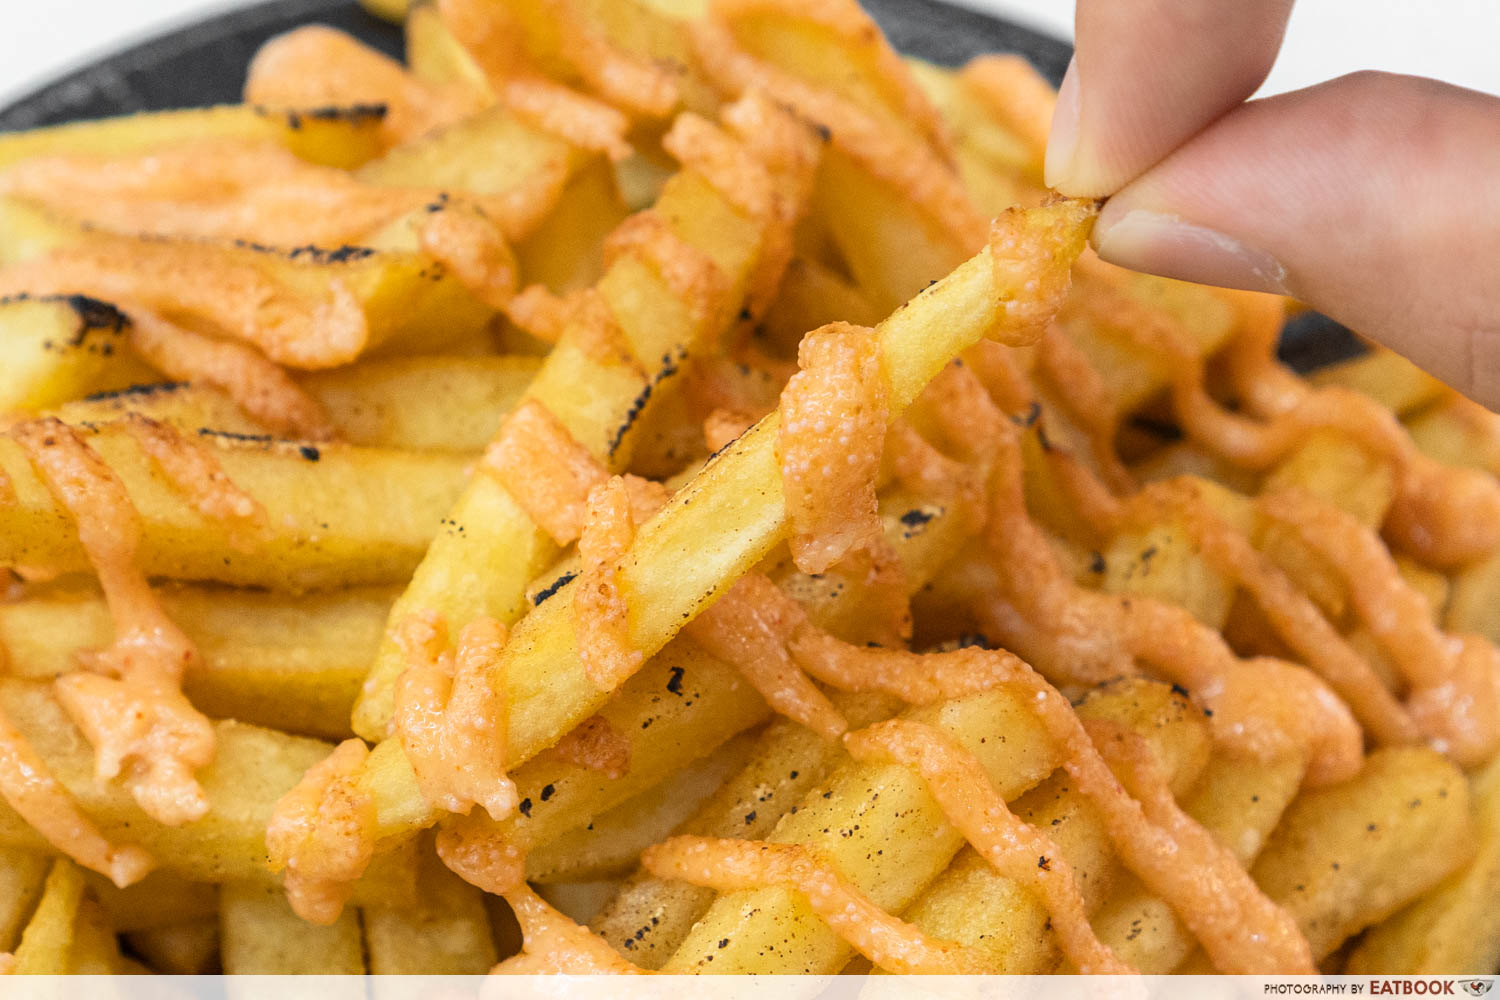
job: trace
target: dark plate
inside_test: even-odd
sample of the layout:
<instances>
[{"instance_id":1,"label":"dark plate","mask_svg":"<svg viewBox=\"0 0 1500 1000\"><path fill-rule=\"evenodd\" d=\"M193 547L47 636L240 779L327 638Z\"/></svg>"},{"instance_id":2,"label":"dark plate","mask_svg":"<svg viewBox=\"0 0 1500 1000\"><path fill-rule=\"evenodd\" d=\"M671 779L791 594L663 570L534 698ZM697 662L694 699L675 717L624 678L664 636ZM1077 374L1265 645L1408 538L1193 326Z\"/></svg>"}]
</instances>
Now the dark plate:
<instances>
[{"instance_id":1,"label":"dark plate","mask_svg":"<svg viewBox=\"0 0 1500 1000\"><path fill-rule=\"evenodd\" d=\"M270 37L303 24L317 22L337 27L392 55L400 56L403 44L401 30L366 13L353 0L274 0L208 19L149 40L52 81L0 111L0 132L131 112L238 102L246 68L258 47ZM956 65L984 52L1012 52L1024 55L1056 86L1072 52L1068 43L1012 22L930 0L861 0L900 51L946 65ZM1281 344L1284 359L1304 370L1359 352L1359 345L1346 331L1317 314L1308 314L1290 324Z\"/></svg>"}]
</instances>

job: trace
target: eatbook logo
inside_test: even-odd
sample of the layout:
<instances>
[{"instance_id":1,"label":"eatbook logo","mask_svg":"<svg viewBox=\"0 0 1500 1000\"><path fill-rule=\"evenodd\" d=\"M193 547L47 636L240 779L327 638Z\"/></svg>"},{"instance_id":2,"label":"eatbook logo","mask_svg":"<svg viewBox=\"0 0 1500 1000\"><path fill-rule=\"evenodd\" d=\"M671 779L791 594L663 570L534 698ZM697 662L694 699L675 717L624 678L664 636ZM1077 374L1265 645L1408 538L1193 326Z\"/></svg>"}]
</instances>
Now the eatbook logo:
<instances>
[{"instance_id":1,"label":"eatbook logo","mask_svg":"<svg viewBox=\"0 0 1500 1000\"><path fill-rule=\"evenodd\" d=\"M1470 996L1475 997L1480 997L1484 996L1490 992L1493 986L1493 980L1487 979L1473 979L1461 983L1461 987L1464 992Z\"/></svg>"}]
</instances>

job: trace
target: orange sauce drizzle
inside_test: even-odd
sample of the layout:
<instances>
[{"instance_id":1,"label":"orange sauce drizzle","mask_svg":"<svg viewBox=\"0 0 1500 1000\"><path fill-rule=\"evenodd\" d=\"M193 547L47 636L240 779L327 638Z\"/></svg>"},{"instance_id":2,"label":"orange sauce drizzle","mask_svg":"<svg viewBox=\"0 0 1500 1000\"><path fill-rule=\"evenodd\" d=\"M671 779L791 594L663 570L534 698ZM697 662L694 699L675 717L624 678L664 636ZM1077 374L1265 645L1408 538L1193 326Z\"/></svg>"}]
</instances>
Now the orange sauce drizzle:
<instances>
[{"instance_id":1,"label":"orange sauce drizzle","mask_svg":"<svg viewBox=\"0 0 1500 1000\"><path fill-rule=\"evenodd\" d=\"M481 469L494 476L526 513L561 546L579 538L587 515L586 504L590 492L605 483L609 477L604 467L587 449L576 441L564 425L538 400L529 399L516 406L486 450Z\"/></svg>"},{"instance_id":2,"label":"orange sauce drizzle","mask_svg":"<svg viewBox=\"0 0 1500 1000\"><path fill-rule=\"evenodd\" d=\"M491 973L510 975L574 975L581 974L638 975L647 973L624 959L604 940L557 911L522 882L503 894L516 916L523 935L523 952L496 965Z\"/></svg>"},{"instance_id":3,"label":"orange sauce drizzle","mask_svg":"<svg viewBox=\"0 0 1500 1000\"><path fill-rule=\"evenodd\" d=\"M630 216L606 238L604 247L606 266L610 266L621 254L635 253L656 269L668 286L674 299L688 307L699 326L705 325L718 315L728 297L728 281L724 273L704 251L678 235L667 220L651 208Z\"/></svg>"},{"instance_id":4,"label":"orange sauce drizzle","mask_svg":"<svg viewBox=\"0 0 1500 1000\"><path fill-rule=\"evenodd\" d=\"M1404 580L1393 558L1378 537L1345 512L1304 495L1284 492L1261 498L1260 509L1274 519L1293 528L1302 540L1338 567L1349 590L1353 607L1376 640L1386 649L1411 687L1407 700L1410 711L1432 744L1464 766L1475 766L1489 759L1500 745L1500 651L1479 636L1455 637L1444 634L1433 622L1427 599Z\"/></svg>"},{"instance_id":5,"label":"orange sauce drizzle","mask_svg":"<svg viewBox=\"0 0 1500 1000\"><path fill-rule=\"evenodd\" d=\"M773 195L771 179L760 161L747 153L745 147L713 123L693 113L683 113L676 118L662 140L663 149L681 164L701 174L723 198L749 218L761 219L770 215Z\"/></svg>"},{"instance_id":6,"label":"orange sauce drizzle","mask_svg":"<svg viewBox=\"0 0 1500 1000\"><path fill-rule=\"evenodd\" d=\"M181 694L182 671L195 655L191 642L166 615L134 561L142 530L121 480L73 428L52 417L14 426L10 431L60 505L75 519L80 543L100 581L114 623L115 639L109 648L88 655L87 664L101 673L73 672L54 683L59 700L96 750L95 775L105 781L124 773L132 795L144 811L162 823L175 826L203 817L210 805L193 773L213 760L215 739L212 725Z\"/></svg>"},{"instance_id":7,"label":"orange sauce drizzle","mask_svg":"<svg viewBox=\"0 0 1500 1000\"><path fill-rule=\"evenodd\" d=\"M112 845L88 817L84 815L6 713L0 708L0 796L53 847L81 865L106 876L116 885L122 888L141 879L154 867L154 859L138 845Z\"/></svg>"},{"instance_id":8,"label":"orange sauce drizzle","mask_svg":"<svg viewBox=\"0 0 1500 1000\"><path fill-rule=\"evenodd\" d=\"M320 403L303 390L284 370L249 345L215 339L181 328L144 309L130 308L130 340L133 347L149 363L172 379L201 383L223 391L246 414L275 433L303 440L328 441L337 436L333 423Z\"/></svg>"},{"instance_id":9,"label":"orange sauce drizzle","mask_svg":"<svg viewBox=\"0 0 1500 1000\"><path fill-rule=\"evenodd\" d=\"M1077 877L1054 843L1045 834L1016 817L997 794L977 759L931 726L895 718L850 734L844 744L854 760L881 760L906 766L922 776L947 817L994 869L1007 878L1029 887L1045 906L1064 955L1083 973L1125 974L1136 971L1118 958L1094 935Z\"/></svg>"},{"instance_id":10,"label":"orange sauce drizzle","mask_svg":"<svg viewBox=\"0 0 1500 1000\"><path fill-rule=\"evenodd\" d=\"M827 739L837 739L849 728L846 720L803 671L793 663L787 647L792 636L807 622L800 606L761 574L752 573L740 578L735 585L685 628L687 635L712 655L737 668L775 711L798 722Z\"/></svg>"},{"instance_id":11,"label":"orange sauce drizzle","mask_svg":"<svg viewBox=\"0 0 1500 1000\"><path fill-rule=\"evenodd\" d=\"M823 572L851 551L870 544L884 533L878 514L875 486L888 419L887 388L872 330L837 322L805 336L798 348L800 371L788 382L781 399L777 447L788 518L792 526L791 553L799 570L811 574Z\"/></svg>"},{"instance_id":12,"label":"orange sauce drizzle","mask_svg":"<svg viewBox=\"0 0 1500 1000\"><path fill-rule=\"evenodd\" d=\"M506 305L503 311L508 319L522 330L547 344L556 344L563 334L576 309L576 297L555 294L543 285L532 284L519 291Z\"/></svg>"},{"instance_id":13,"label":"orange sauce drizzle","mask_svg":"<svg viewBox=\"0 0 1500 1000\"><path fill-rule=\"evenodd\" d=\"M959 945L935 939L883 910L805 845L721 839L678 835L644 850L641 864L654 875L726 892L781 885L806 897L812 911L849 944L878 967L902 974L975 975L984 972Z\"/></svg>"},{"instance_id":14,"label":"orange sauce drizzle","mask_svg":"<svg viewBox=\"0 0 1500 1000\"><path fill-rule=\"evenodd\" d=\"M418 243L421 251L448 268L457 280L485 303L498 310L504 310L516 293L519 277L519 266L502 227L476 202L448 200L438 210L426 212L418 224Z\"/></svg>"},{"instance_id":15,"label":"orange sauce drizzle","mask_svg":"<svg viewBox=\"0 0 1500 1000\"><path fill-rule=\"evenodd\" d=\"M577 546L581 564L573 601L579 658L589 678L602 690L612 690L636 672L645 660L642 652L630 643L627 606L618 584L618 564L627 552L635 534L635 522L624 481L617 476L589 492L587 504L587 517Z\"/></svg>"},{"instance_id":16,"label":"orange sauce drizzle","mask_svg":"<svg viewBox=\"0 0 1500 1000\"><path fill-rule=\"evenodd\" d=\"M521 848L496 835L493 830L472 816L446 820L436 837L436 851L446 866L471 884L491 894L504 896L525 886L525 855Z\"/></svg>"},{"instance_id":17,"label":"orange sauce drizzle","mask_svg":"<svg viewBox=\"0 0 1500 1000\"><path fill-rule=\"evenodd\" d=\"M552 135L582 150L603 154L615 162L629 158L633 150L626 138L629 127L629 119L613 108L545 78L529 74L512 77L498 83L497 92L500 103L517 116L539 130Z\"/></svg>"},{"instance_id":18,"label":"orange sauce drizzle","mask_svg":"<svg viewBox=\"0 0 1500 1000\"><path fill-rule=\"evenodd\" d=\"M398 625L395 637L409 664L396 680L393 722L404 752L411 763L424 798L433 805L450 813L467 814L477 802L496 822L507 817L517 805L517 791L504 770L506 754L506 717L503 678L495 676L506 635L504 626L488 616L468 623L459 634L456 649L448 649L447 628L439 617L430 613L408 617Z\"/></svg>"},{"instance_id":19,"label":"orange sauce drizzle","mask_svg":"<svg viewBox=\"0 0 1500 1000\"><path fill-rule=\"evenodd\" d=\"M94 233L86 242L55 248L46 256L6 268L0 281L0 295L28 292L34 295L81 293L107 301L137 303L172 316L193 316L260 349L273 361L299 368L329 368L355 360L368 343L369 329L364 312L345 281L336 276L329 277L324 294L310 294L287 285L261 266L256 251L182 241L167 241Z\"/></svg>"},{"instance_id":20,"label":"orange sauce drizzle","mask_svg":"<svg viewBox=\"0 0 1500 1000\"><path fill-rule=\"evenodd\" d=\"M285 893L293 911L310 923L326 925L334 923L352 894L353 882L362 875L374 853L377 821L376 806L370 794L359 782L370 750L361 740L351 738L339 744L327 758L310 768L297 784L277 801L266 831L266 843L272 870L285 870Z\"/></svg>"},{"instance_id":21,"label":"orange sauce drizzle","mask_svg":"<svg viewBox=\"0 0 1500 1000\"><path fill-rule=\"evenodd\" d=\"M1252 546L1249 540L1208 510L1191 481L1176 480L1152 484L1123 506L1094 489L1092 499L1078 498L1087 518L1105 535L1128 523L1142 523L1171 516L1178 517L1205 560L1252 596L1279 637L1348 704L1358 722L1383 744L1410 744L1418 739L1418 730L1409 713L1385 687L1369 663L1355 651L1310 598L1293 583L1279 567ZM1074 490L1089 490L1082 475L1068 482Z\"/></svg>"},{"instance_id":22,"label":"orange sauce drizzle","mask_svg":"<svg viewBox=\"0 0 1500 1000\"><path fill-rule=\"evenodd\" d=\"M611 779L619 779L630 771L631 745L603 716L595 715L582 722L562 738L550 751L557 760L598 771Z\"/></svg>"},{"instance_id":23,"label":"orange sauce drizzle","mask_svg":"<svg viewBox=\"0 0 1500 1000\"><path fill-rule=\"evenodd\" d=\"M433 85L414 77L399 63L341 32L323 25L309 25L276 37L259 48L248 70L244 96L249 103L298 107L380 103L387 108L381 131L385 146L394 146L461 119L481 109L483 99L466 87Z\"/></svg>"},{"instance_id":24,"label":"orange sauce drizzle","mask_svg":"<svg viewBox=\"0 0 1500 1000\"><path fill-rule=\"evenodd\" d=\"M145 233L193 238L239 239L287 247L311 243L335 246L355 240L392 220L439 198L438 190L371 185L360 181L346 171L308 163L275 142L217 140L160 150L141 156L114 158L58 156L26 160L0 174L0 190L58 213L125 235Z\"/></svg>"},{"instance_id":25,"label":"orange sauce drizzle","mask_svg":"<svg viewBox=\"0 0 1500 1000\"><path fill-rule=\"evenodd\" d=\"M661 118L671 113L681 100L680 89L671 74L662 67L639 58L612 43L608 37L573 0L549 0L546 6L554 19L560 36L558 50L588 86L611 104L621 107L633 114L650 118Z\"/></svg>"},{"instance_id":26,"label":"orange sauce drizzle","mask_svg":"<svg viewBox=\"0 0 1500 1000\"><path fill-rule=\"evenodd\" d=\"M190 499L197 510L204 516L226 522L241 531L251 530L265 524L265 509L230 479L207 446L194 439L185 437L174 427L135 412L128 412L120 423L157 465L165 476Z\"/></svg>"}]
</instances>

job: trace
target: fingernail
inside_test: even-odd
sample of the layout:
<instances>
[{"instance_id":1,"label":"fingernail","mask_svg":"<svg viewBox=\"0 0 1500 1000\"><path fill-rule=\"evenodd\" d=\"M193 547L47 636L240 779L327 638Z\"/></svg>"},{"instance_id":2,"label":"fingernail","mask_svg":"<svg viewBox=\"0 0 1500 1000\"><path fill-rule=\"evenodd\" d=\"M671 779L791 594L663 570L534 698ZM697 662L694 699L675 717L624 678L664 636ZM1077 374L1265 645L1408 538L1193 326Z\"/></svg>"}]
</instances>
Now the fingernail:
<instances>
[{"instance_id":1,"label":"fingernail","mask_svg":"<svg viewBox=\"0 0 1500 1000\"><path fill-rule=\"evenodd\" d=\"M1044 163L1044 180L1048 187L1059 188L1066 184L1072 172L1078 146L1080 127L1080 102L1076 56L1069 64L1058 92Z\"/></svg>"},{"instance_id":2,"label":"fingernail","mask_svg":"<svg viewBox=\"0 0 1500 1000\"><path fill-rule=\"evenodd\" d=\"M1102 229L1097 227L1094 236L1096 249L1103 259L1127 268L1205 284L1288 295L1286 267L1270 253L1214 229L1190 223L1174 215L1135 208Z\"/></svg>"}]
</instances>

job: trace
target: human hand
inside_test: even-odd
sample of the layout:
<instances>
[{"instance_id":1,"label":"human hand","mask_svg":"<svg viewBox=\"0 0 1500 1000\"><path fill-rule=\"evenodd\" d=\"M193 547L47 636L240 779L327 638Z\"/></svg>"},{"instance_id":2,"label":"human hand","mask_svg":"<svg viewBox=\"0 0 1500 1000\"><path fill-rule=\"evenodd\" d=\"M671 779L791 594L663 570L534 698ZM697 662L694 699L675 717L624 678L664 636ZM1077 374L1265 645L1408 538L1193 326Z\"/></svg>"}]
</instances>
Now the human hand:
<instances>
[{"instance_id":1,"label":"human hand","mask_svg":"<svg viewBox=\"0 0 1500 1000\"><path fill-rule=\"evenodd\" d=\"M1068 195L1109 197L1096 225L1094 241L1101 257L1124 266L1206 283L1291 294L1406 356L1482 404L1500 407L1500 98L1420 78L1361 72L1288 94L1245 103L1271 69L1291 10L1291 0L1077 0L1075 57L1061 88L1046 163L1047 183Z\"/></svg>"}]
</instances>

